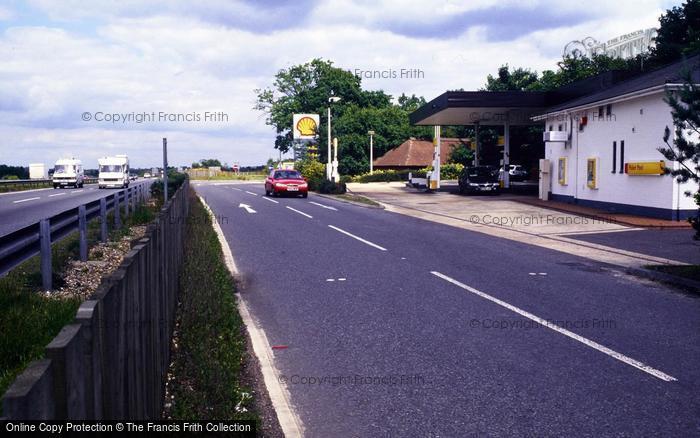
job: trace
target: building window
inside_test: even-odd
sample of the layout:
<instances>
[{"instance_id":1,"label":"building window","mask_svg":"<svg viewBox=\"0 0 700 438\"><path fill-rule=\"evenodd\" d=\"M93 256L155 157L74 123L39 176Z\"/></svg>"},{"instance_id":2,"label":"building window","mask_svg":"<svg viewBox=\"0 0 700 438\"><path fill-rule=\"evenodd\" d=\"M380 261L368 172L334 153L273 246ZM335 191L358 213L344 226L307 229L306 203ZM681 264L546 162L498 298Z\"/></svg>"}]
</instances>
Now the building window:
<instances>
[{"instance_id":1,"label":"building window","mask_svg":"<svg viewBox=\"0 0 700 438\"><path fill-rule=\"evenodd\" d=\"M616 173L617 167L616 158L617 160L617 142L613 140L612 149L612 173Z\"/></svg>"},{"instance_id":2,"label":"building window","mask_svg":"<svg viewBox=\"0 0 700 438\"><path fill-rule=\"evenodd\" d=\"M598 109L598 118L601 119L604 117L604 110L603 106L599 106Z\"/></svg>"},{"instance_id":3,"label":"building window","mask_svg":"<svg viewBox=\"0 0 700 438\"><path fill-rule=\"evenodd\" d=\"M553 131L553 125L550 124L549 127L548 131L549 129L549 131Z\"/></svg>"},{"instance_id":4,"label":"building window","mask_svg":"<svg viewBox=\"0 0 700 438\"><path fill-rule=\"evenodd\" d=\"M612 105L610 104L609 103L606 107L606 117L611 117L612 115Z\"/></svg>"},{"instance_id":5,"label":"building window","mask_svg":"<svg viewBox=\"0 0 700 438\"><path fill-rule=\"evenodd\" d=\"M562 131L563 130L563 126L564 125L560 124L558 126L558 131Z\"/></svg>"},{"instance_id":6,"label":"building window","mask_svg":"<svg viewBox=\"0 0 700 438\"><path fill-rule=\"evenodd\" d=\"M619 171L620 173L624 173L625 161L625 143L623 139L620 143L620 166Z\"/></svg>"}]
</instances>

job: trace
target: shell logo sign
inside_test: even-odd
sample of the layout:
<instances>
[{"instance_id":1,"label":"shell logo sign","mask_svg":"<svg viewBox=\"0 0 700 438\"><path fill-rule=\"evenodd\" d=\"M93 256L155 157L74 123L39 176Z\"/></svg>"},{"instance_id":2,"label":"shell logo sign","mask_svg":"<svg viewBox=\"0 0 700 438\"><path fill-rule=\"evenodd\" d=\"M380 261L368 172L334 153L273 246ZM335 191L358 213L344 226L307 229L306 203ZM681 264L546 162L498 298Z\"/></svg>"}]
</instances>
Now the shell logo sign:
<instances>
[{"instance_id":1,"label":"shell logo sign","mask_svg":"<svg viewBox=\"0 0 700 438\"><path fill-rule=\"evenodd\" d=\"M293 114L293 138L296 140L312 140L316 138L320 119L318 114Z\"/></svg>"}]
</instances>

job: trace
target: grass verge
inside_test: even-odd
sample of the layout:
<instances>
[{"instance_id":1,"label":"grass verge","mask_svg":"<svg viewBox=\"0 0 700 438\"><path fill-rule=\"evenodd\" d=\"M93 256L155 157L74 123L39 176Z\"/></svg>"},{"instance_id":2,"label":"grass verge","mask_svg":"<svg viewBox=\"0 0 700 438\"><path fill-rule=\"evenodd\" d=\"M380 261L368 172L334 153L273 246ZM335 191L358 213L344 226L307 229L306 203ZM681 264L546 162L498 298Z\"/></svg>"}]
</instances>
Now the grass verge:
<instances>
[{"instance_id":1,"label":"grass verge","mask_svg":"<svg viewBox=\"0 0 700 438\"><path fill-rule=\"evenodd\" d=\"M334 195L329 195L335 197L353 202L356 202L376 207L380 207L380 204L366 197L360 195L345 193L346 194Z\"/></svg>"},{"instance_id":2,"label":"grass verge","mask_svg":"<svg viewBox=\"0 0 700 438\"><path fill-rule=\"evenodd\" d=\"M221 245L212 226L211 219L197 197L191 197L191 211L187 223L183 269L180 276L179 304L172 348L172 363L168 374L168 386L164 411L164 417L181 420L215 420L219 419L254 420L260 423L259 417L254 411L251 390L242 386L240 378L246 359L246 342L243 323L238 312L235 296L235 284L223 260Z\"/></svg>"},{"instance_id":3,"label":"grass verge","mask_svg":"<svg viewBox=\"0 0 700 438\"><path fill-rule=\"evenodd\" d=\"M700 265L688 265L684 266L670 265L648 265L647 268L668 274L686 278L691 280L700 281Z\"/></svg>"}]
</instances>

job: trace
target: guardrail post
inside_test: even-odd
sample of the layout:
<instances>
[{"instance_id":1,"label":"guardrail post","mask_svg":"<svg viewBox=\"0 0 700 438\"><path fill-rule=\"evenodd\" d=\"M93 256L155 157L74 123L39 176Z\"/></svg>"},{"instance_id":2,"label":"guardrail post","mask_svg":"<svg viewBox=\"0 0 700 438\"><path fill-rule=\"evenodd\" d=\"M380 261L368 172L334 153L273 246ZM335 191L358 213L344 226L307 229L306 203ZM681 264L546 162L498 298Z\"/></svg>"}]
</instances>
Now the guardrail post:
<instances>
[{"instance_id":1,"label":"guardrail post","mask_svg":"<svg viewBox=\"0 0 700 438\"><path fill-rule=\"evenodd\" d=\"M87 261L88 255L87 223L86 218L86 209L85 205L80 205L78 210L79 222L79 226L80 260L84 262Z\"/></svg>"},{"instance_id":2,"label":"guardrail post","mask_svg":"<svg viewBox=\"0 0 700 438\"><path fill-rule=\"evenodd\" d=\"M114 225L116 229L120 229L121 227L120 207L119 202L120 192L116 192L114 196Z\"/></svg>"},{"instance_id":3,"label":"guardrail post","mask_svg":"<svg viewBox=\"0 0 700 438\"><path fill-rule=\"evenodd\" d=\"M42 279L42 284L43 290L48 291L52 290L52 263L51 259L52 255L51 250L51 240L50 223L48 219L42 219L40 222L40 263Z\"/></svg>"},{"instance_id":4,"label":"guardrail post","mask_svg":"<svg viewBox=\"0 0 700 438\"><path fill-rule=\"evenodd\" d=\"M128 218L129 214L130 206L130 200L129 193L130 189L128 187L124 190L124 194L125 200L124 198L125 212L125 218Z\"/></svg>"},{"instance_id":5,"label":"guardrail post","mask_svg":"<svg viewBox=\"0 0 700 438\"><path fill-rule=\"evenodd\" d=\"M100 198L100 227L101 241L105 244L107 241L108 236L107 231L107 202L106 198Z\"/></svg>"}]
</instances>

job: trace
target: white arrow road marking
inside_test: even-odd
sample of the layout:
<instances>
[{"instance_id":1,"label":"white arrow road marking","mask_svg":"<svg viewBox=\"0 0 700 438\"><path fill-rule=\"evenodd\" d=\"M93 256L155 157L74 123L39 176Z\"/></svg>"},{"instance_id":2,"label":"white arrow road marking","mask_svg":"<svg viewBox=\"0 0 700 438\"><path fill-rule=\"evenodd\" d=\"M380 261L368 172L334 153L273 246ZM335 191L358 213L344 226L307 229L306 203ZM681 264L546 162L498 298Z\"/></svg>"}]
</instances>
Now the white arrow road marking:
<instances>
[{"instance_id":1,"label":"white arrow road marking","mask_svg":"<svg viewBox=\"0 0 700 438\"><path fill-rule=\"evenodd\" d=\"M545 327L562 334L585 345L597 350L620 361L639 369L653 376L665 381L676 381L677 379L634 359L624 355L611 349L563 328L558 325L519 308L485 293L460 282L437 271L431 271L432 274L457 286L474 294L490 301L527 318Z\"/></svg>"},{"instance_id":2,"label":"white arrow road marking","mask_svg":"<svg viewBox=\"0 0 700 438\"><path fill-rule=\"evenodd\" d=\"M258 196L258 194L253 192L247 191L245 192L254 196Z\"/></svg>"},{"instance_id":3,"label":"white arrow road marking","mask_svg":"<svg viewBox=\"0 0 700 438\"><path fill-rule=\"evenodd\" d=\"M319 206L325 209L333 210L334 211L338 211L336 208L329 206L324 205L316 202L310 201L308 202L310 203Z\"/></svg>"},{"instance_id":4,"label":"white arrow road marking","mask_svg":"<svg viewBox=\"0 0 700 438\"><path fill-rule=\"evenodd\" d=\"M41 198L39 197L35 197L31 198L28 198L20 200L13 201L13 203L20 203L34 200L39 199Z\"/></svg>"},{"instance_id":5,"label":"white arrow road marking","mask_svg":"<svg viewBox=\"0 0 700 438\"><path fill-rule=\"evenodd\" d=\"M307 214L303 212L293 208L289 206L286 206L286 208L291 210L295 212L308 218L313 218L312 216Z\"/></svg>"},{"instance_id":6,"label":"white arrow road marking","mask_svg":"<svg viewBox=\"0 0 700 438\"><path fill-rule=\"evenodd\" d=\"M268 197L262 197L262 199L278 204L279 202Z\"/></svg>"},{"instance_id":7,"label":"white arrow road marking","mask_svg":"<svg viewBox=\"0 0 700 438\"><path fill-rule=\"evenodd\" d=\"M247 212L248 213L256 213L256 211L249 206L249 205L241 203L240 205L239 203L239 208L244 208Z\"/></svg>"},{"instance_id":8,"label":"white arrow road marking","mask_svg":"<svg viewBox=\"0 0 700 438\"><path fill-rule=\"evenodd\" d=\"M331 228L341 233L353 238L366 244L382 251L387 251L387 249L355 235L332 225L327 225Z\"/></svg>"}]
</instances>

